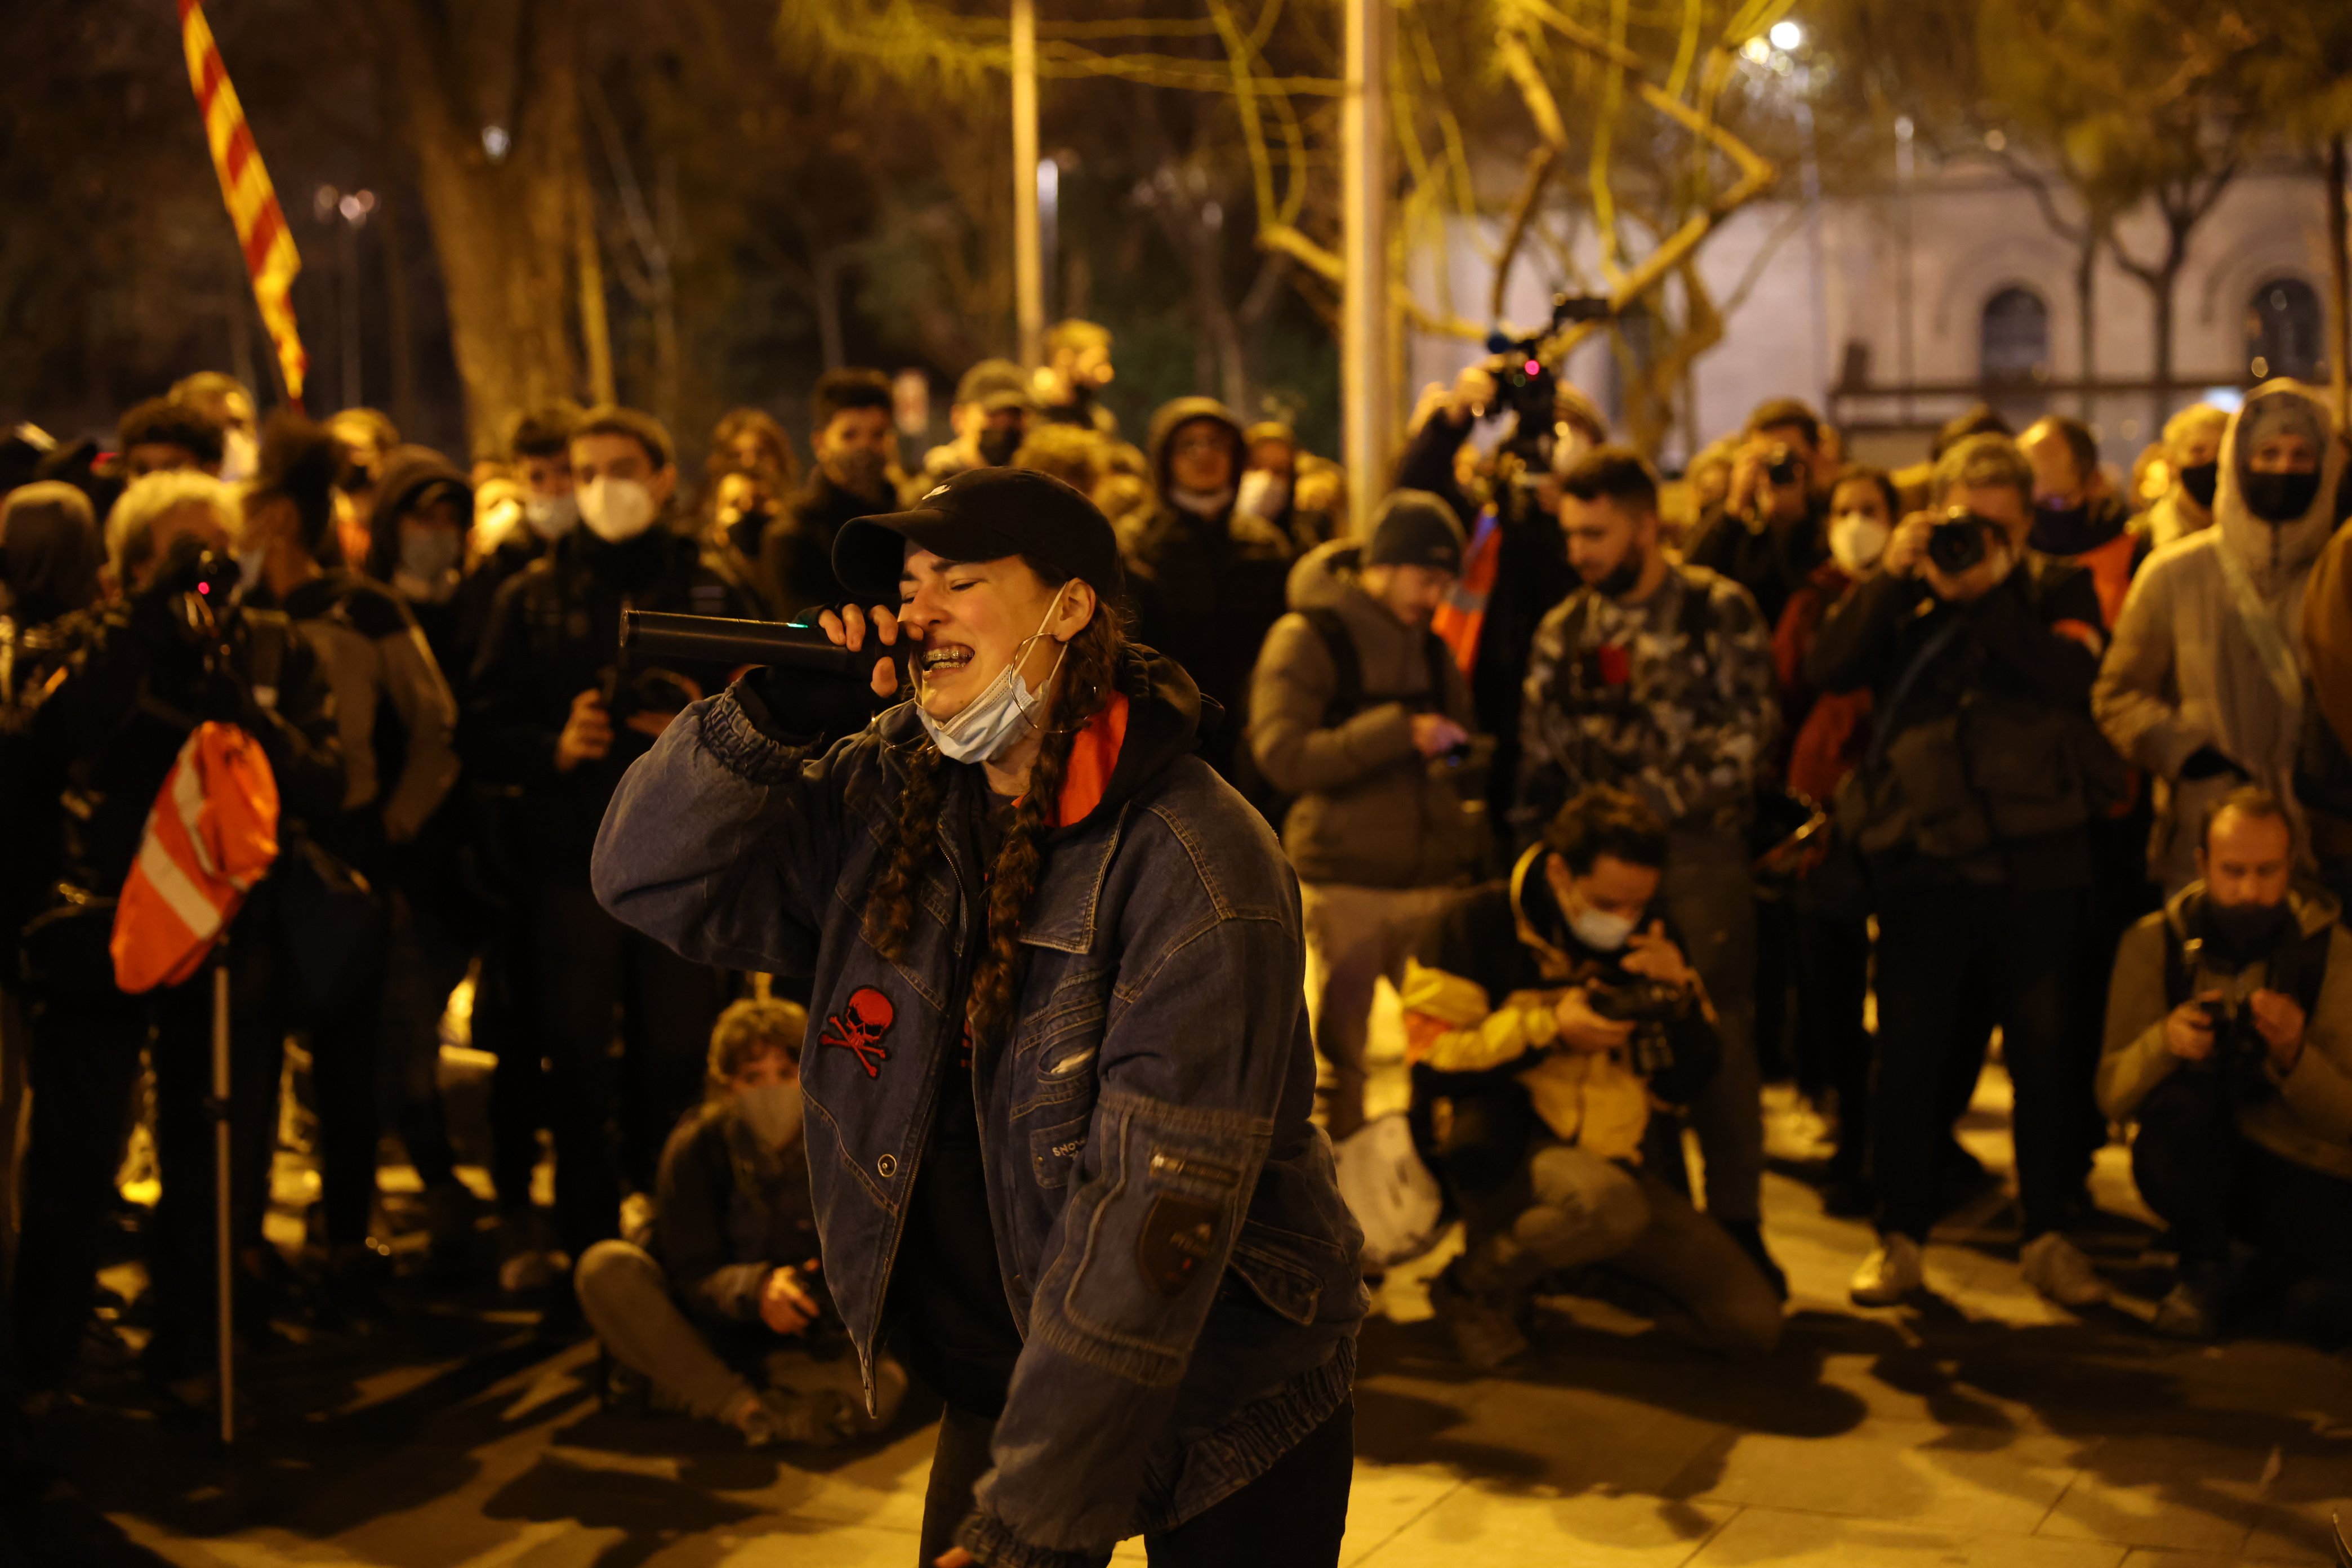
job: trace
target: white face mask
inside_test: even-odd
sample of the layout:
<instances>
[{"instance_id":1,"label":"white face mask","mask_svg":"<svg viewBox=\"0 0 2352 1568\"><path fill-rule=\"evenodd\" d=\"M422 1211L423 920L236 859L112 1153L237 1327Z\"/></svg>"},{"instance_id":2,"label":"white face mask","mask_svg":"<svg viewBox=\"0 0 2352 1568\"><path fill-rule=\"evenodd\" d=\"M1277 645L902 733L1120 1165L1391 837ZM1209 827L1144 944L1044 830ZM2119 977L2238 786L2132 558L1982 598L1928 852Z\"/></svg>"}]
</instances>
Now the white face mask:
<instances>
[{"instance_id":1,"label":"white face mask","mask_svg":"<svg viewBox=\"0 0 2352 1568\"><path fill-rule=\"evenodd\" d=\"M577 500L573 494L568 493L555 497L531 497L523 506L523 519L530 529L543 540L552 541L569 532L579 522L580 513Z\"/></svg>"},{"instance_id":2,"label":"white face mask","mask_svg":"<svg viewBox=\"0 0 2352 1568\"><path fill-rule=\"evenodd\" d=\"M225 434L223 454L219 477L224 483L240 483L253 477L257 469L257 442L253 435L240 429L231 429Z\"/></svg>"},{"instance_id":3,"label":"white face mask","mask_svg":"<svg viewBox=\"0 0 2352 1568\"><path fill-rule=\"evenodd\" d=\"M772 1150L785 1148L801 1133L803 1117L803 1100L800 1083L796 1080L761 1083L735 1092L735 1110L760 1142Z\"/></svg>"},{"instance_id":4,"label":"white face mask","mask_svg":"<svg viewBox=\"0 0 2352 1568\"><path fill-rule=\"evenodd\" d=\"M1866 513L1848 511L1836 514L1832 520L1828 532L1829 548L1840 567L1850 574L1859 574L1875 564L1891 539L1890 525Z\"/></svg>"},{"instance_id":5,"label":"white face mask","mask_svg":"<svg viewBox=\"0 0 2352 1568\"><path fill-rule=\"evenodd\" d=\"M577 494L580 517L591 531L608 543L620 543L643 534L654 522L656 510L648 489L640 481L600 477L579 488Z\"/></svg>"},{"instance_id":6,"label":"white face mask","mask_svg":"<svg viewBox=\"0 0 2352 1568\"><path fill-rule=\"evenodd\" d=\"M1289 502L1292 488L1290 479L1270 470L1252 469L1244 474L1237 491L1236 509L1271 521L1279 518Z\"/></svg>"},{"instance_id":7,"label":"white face mask","mask_svg":"<svg viewBox=\"0 0 2352 1568\"><path fill-rule=\"evenodd\" d=\"M1002 755L1038 721L1044 687L1031 690L1018 674L1026 651L1045 632L1057 611L1061 596L1058 591L1037 631L1020 644L1004 669L981 694L947 721L937 721L919 700L916 710L924 730L943 755L956 762L986 763ZM1064 644L1045 681L1048 686L1068 650Z\"/></svg>"},{"instance_id":8,"label":"white face mask","mask_svg":"<svg viewBox=\"0 0 2352 1568\"><path fill-rule=\"evenodd\" d=\"M1570 916L1569 924L1577 940L1591 950L1601 952L1614 952L1624 946L1635 928L1634 919L1591 908L1581 908Z\"/></svg>"}]
</instances>

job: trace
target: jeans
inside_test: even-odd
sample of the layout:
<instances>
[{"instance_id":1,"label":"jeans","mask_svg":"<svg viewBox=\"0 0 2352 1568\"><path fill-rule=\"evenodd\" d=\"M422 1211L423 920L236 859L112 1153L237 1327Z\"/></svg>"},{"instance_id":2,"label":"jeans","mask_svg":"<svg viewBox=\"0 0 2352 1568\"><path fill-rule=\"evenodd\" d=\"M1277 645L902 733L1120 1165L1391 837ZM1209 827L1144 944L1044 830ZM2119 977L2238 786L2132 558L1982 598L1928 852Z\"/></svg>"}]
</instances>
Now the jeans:
<instances>
[{"instance_id":1,"label":"jeans","mask_svg":"<svg viewBox=\"0 0 2352 1568\"><path fill-rule=\"evenodd\" d=\"M426 1190L454 1182L456 1162L448 1136L438 1083L440 1026L450 994L465 975L472 957L466 944L442 920L422 908L396 907L389 940L380 1015L379 1099Z\"/></svg>"},{"instance_id":2,"label":"jeans","mask_svg":"<svg viewBox=\"0 0 2352 1568\"><path fill-rule=\"evenodd\" d=\"M1451 888L1387 889L1332 884L1301 884L1302 918L1307 948L1307 982L1315 1046L1318 1056L1332 1068L1333 1082L1327 1103L1327 1129L1333 1141L1342 1140L1362 1125L1367 1079L1366 1052L1370 1011L1380 977L1401 984L1405 963L1425 931L1458 894Z\"/></svg>"},{"instance_id":3,"label":"jeans","mask_svg":"<svg viewBox=\"0 0 2352 1568\"><path fill-rule=\"evenodd\" d=\"M624 926L604 910L587 886L553 882L541 888L533 919L541 1036L551 1068L551 1113L557 1160L557 1224L564 1249L575 1259L616 1233L621 1174L608 1131L617 1110L626 1171L636 1191L654 1192L660 1149L681 1116L702 1099L709 1034L724 1001L721 973L689 963L653 940Z\"/></svg>"},{"instance_id":4,"label":"jeans","mask_svg":"<svg viewBox=\"0 0 2352 1568\"><path fill-rule=\"evenodd\" d=\"M2015 1088L2014 1125L2022 1239L2029 1241L2060 1225L2089 1172L2080 1112L2084 1085L2095 1076L2098 1040L2077 1036L2071 1002L2074 955L2084 925L2082 892L2016 889L2004 885L1942 885L1887 888L1880 896L1878 949L1879 1062L1871 1127L1881 1232L1924 1241L1940 1209L1942 1155L1954 1110L1955 1068L1981 1048L1982 1007L1989 1004L2002 1031L2004 1058Z\"/></svg>"},{"instance_id":5,"label":"jeans","mask_svg":"<svg viewBox=\"0 0 2352 1568\"><path fill-rule=\"evenodd\" d=\"M1609 1274L1635 1286L1644 1311L1667 1331L1706 1349L1731 1355L1768 1355L1779 1342L1783 1318L1777 1295L1757 1267L1719 1225L1648 1172L1631 1170L1570 1145L1552 1144L1535 1152L1527 1172L1529 1204L1502 1227L1489 1228L1475 1210L1465 1211L1472 1227L1463 1281L1474 1290L1507 1299L1517 1297L1548 1275L1604 1264Z\"/></svg>"},{"instance_id":6,"label":"jeans","mask_svg":"<svg viewBox=\"0 0 2352 1568\"><path fill-rule=\"evenodd\" d=\"M1689 1107L1688 1119L1698 1138L1704 1165L1706 1210L1726 1225L1759 1220L1763 1159L1761 1079L1754 1033L1758 934L1748 850L1743 836L1733 831L1702 833L1678 830L1672 836L1660 893L1667 913L1687 947L1685 958L1698 973L1717 1015L1723 1058L1719 1068Z\"/></svg>"},{"instance_id":7,"label":"jeans","mask_svg":"<svg viewBox=\"0 0 2352 1568\"><path fill-rule=\"evenodd\" d=\"M574 1277L583 1313L610 1356L649 1379L664 1406L709 1419L727 1419L753 1387L753 1381L715 1348L709 1333L691 1321L671 1292L663 1267L646 1251L624 1241L596 1243L581 1259ZM757 1363L761 1383L774 1393L811 1399L840 1394L858 1409L864 1430L877 1430L893 1418L905 1391L903 1377L885 1378L877 1366L877 1409L871 1417L864 1415L862 1382L857 1362L845 1347L831 1360L809 1354L801 1342L749 1324L738 1337L758 1350L735 1361Z\"/></svg>"},{"instance_id":8,"label":"jeans","mask_svg":"<svg viewBox=\"0 0 2352 1568\"><path fill-rule=\"evenodd\" d=\"M1353 1464L1353 1405L1350 1400L1252 1482L1172 1530L1145 1535L1147 1557L1154 1568L1336 1568L1345 1529ZM919 1563L927 1568L954 1545L955 1532L971 1510L972 1488L990 1468L993 1423L950 1406L942 1420L926 1498Z\"/></svg>"}]
</instances>

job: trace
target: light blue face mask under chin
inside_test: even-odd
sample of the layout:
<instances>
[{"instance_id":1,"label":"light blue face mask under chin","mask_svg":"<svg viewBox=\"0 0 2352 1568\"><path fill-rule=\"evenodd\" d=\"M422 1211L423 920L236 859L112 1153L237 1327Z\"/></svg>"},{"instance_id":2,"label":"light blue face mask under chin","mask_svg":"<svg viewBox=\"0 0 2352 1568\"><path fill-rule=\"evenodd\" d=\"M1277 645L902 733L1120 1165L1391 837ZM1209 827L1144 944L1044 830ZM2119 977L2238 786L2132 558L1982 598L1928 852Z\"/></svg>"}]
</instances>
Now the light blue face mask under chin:
<instances>
[{"instance_id":1,"label":"light blue face mask under chin","mask_svg":"<svg viewBox=\"0 0 2352 1568\"><path fill-rule=\"evenodd\" d=\"M1035 633L1023 641L1003 670L983 691L948 721L938 720L918 700L917 714L926 732L943 755L959 763L988 763L1002 755L1031 728L1042 722L1044 695L1066 656L1067 645L1063 645L1045 682L1033 691L1018 674L1029 647L1045 634L1059 606L1058 592Z\"/></svg>"}]
</instances>

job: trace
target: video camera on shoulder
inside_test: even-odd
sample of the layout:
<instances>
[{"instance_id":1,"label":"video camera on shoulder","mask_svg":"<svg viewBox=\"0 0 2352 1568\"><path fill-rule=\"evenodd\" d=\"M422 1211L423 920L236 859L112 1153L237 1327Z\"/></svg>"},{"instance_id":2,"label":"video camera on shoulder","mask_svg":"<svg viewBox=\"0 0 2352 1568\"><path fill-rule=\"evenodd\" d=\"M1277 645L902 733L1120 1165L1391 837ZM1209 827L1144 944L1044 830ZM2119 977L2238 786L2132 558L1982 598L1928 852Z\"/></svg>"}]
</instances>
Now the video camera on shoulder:
<instances>
[{"instance_id":1,"label":"video camera on shoulder","mask_svg":"<svg viewBox=\"0 0 2352 1568\"><path fill-rule=\"evenodd\" d=\"M1926 548L1928 558L1937 570L1954 577L1977 566L1987 558L1990 535L1999 525L1964 507L1953 506L1931 528Z\"/></svg>"},{"instance_id":2,"label":"video camera on shoulder","mask_svg":"<svg viewBox=\"0 0 2352 1568\"><path fill-rule=\"evenodd\" d=\"M1496 357L1490 367L1497 384L1498 398L1489 415L1507 410L1516 416L1515 429L1502 447L1521 458L1529 478L1549 470L1559 385L1557 369L1541 358L1542 345L1569 323L1607 320L1612 310L1606 297L1559 293L1553 296L1549 323L1542 331L1516 339L1498 331L1490 333L1486 345Z\"/></svg>"}]
</instances>

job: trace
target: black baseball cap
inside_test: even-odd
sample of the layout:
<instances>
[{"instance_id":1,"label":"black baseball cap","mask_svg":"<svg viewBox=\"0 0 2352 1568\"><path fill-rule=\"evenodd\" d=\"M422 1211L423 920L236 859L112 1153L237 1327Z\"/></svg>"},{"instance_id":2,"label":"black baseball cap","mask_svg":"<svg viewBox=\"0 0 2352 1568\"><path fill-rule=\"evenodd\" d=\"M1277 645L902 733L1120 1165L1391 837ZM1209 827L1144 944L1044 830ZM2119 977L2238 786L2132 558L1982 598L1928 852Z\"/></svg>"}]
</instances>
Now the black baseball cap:
<instances>
[{"instance_id":1,"label":"black baseball cap","mask_svg":"<svg viewBox=\"0 0 2352 1568\"><path fill-rule=\"evenodd\" d=\"M929 491L910 510L854 519L835 537L831 558L835 575L858 603L895 604L908 542L951 561L982 562L1019 555L1087 583L1105 597L1120 593L1124 577L1115 530L1098 507L1077 489L1041 472L984 467L958 474Z\"/></svg>"}]
</instances>

